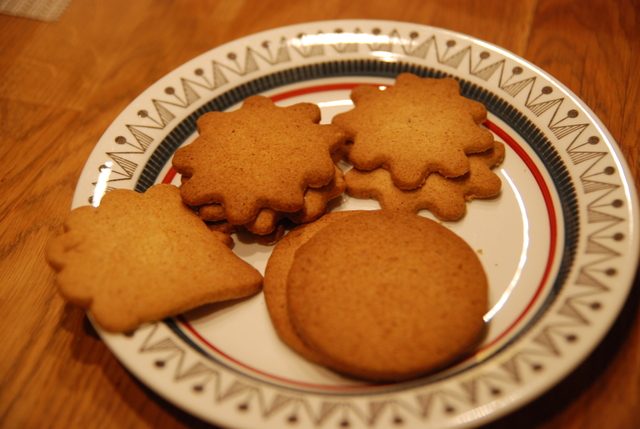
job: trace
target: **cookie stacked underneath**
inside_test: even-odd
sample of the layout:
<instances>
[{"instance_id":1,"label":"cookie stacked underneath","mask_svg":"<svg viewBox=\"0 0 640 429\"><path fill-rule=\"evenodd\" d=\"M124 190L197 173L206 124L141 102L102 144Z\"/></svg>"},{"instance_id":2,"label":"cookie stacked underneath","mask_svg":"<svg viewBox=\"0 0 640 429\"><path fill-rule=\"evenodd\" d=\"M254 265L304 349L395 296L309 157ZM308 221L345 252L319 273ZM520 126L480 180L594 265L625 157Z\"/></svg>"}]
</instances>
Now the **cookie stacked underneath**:
<instances>
[{"instance_id":1,"label":"cookie stacked underneath","mask_svg":"<svg viewBox=\"0 0 640 429\"><path fill-rule=\"evenodd\" d=\"M359 198L372 198L378 200L383 208L409 213L429 208L440 220L457 220L465 213L467 200L496 196L501 186L500 178L490 170L502 161L505 151L502 142L494 142L493 134L480 126L487 118L487 111L484 105L460 95L460 84L453 78L433 79L406 73L398 76L394 85L383 90L372 86L357 86L350 95L356 107L334 117L332 123L344 129L349 135L349 162L355 167L345 175L348 195Z\"/></svg>"},{"instance_id":2,"label":"cookie stacked underneath","mask_svg":"<svg viewBox=\"0 0 640 429\"><path fill-rule=\"evenodd\" d=\"M341 195L346 190L346 184L342 170L335 166L335 175L327 185L319 188L307 188L304 194L304 202L302 208L294 212L281 212L268 207L261 208L253 220L243 225L234 225L227 220L225 209L221 204L213 203L200 206L197 210L201 218L209 225L210 229L228 233L247 231L253 234L255 241L264 244L271 244L281 238L284 234L284 224L280 220L287 219L296 224L301 224L311 222L319 218L325 213L328 202ZM183 184L187 180L183 178Z\"/></svg>"},{"instance_id":3,"label":"cookie stacked underneath","mask_svg":"<svg viewBox=\"0 0 640 429\"><path fill-rule=\"evenodd\" d=\"M457 361L469 353L481 341L485 325L483 318L488 306L488 289L486 275L474 251L460 238L444 226L420 216L382 210L376 211L330 213L314 223L297 227L276 245L265 272L264 291L268 309L276 330L283 341L306 358L348 375L372 381L401 381L432 372Z\"/></svg>"},{"instance_id":4,"label":"cookie stacked underneath","mask_svg":"<svg viewBox=\"0 0 640 429\"><path fill-rule=\"evenodd\" d=\"M285 217L296 222L309 222L323 215L327 202L343 193L346 186L341 171L334 165L331 155L346 142L346 133L335 125L320 124L320 108L315 104L301 103L286 107L278 107L267 97L253 96L246 99L240 109L230 112L212 112L202 115L198 121L199 137L191 144L179 149L173 157L173 168L184 177L180 193L186 204L197 209L203 219L211 223L211 227L229 232L241 228L261 236L273 234L278 238L284 232L278 226L279 220Z\"/></svg>"}]
</instances>

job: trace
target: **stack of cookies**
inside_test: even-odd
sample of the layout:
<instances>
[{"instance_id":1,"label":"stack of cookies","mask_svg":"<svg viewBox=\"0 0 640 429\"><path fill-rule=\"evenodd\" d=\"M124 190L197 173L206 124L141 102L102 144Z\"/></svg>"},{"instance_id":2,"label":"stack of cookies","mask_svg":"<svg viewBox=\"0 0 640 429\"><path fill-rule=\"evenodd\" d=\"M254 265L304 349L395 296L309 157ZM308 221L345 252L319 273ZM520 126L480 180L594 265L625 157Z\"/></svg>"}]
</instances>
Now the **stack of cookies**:
<instances>
[{"instance_id":1,"label":"stack of cookies","mask_svg":"<svg viewBox=\"0 0 640 429\"><path fill-rule=\"evenodd\" d=\"M486 276L475 252L459 237L439 223L417 215L378 210L374 211L347 211L330 213L315 222L297 227L276 244L265 271L264 292L268 309L275 328L282 341L309 360L347 375L367 380L387 382L405 380L429 373L462 359L475 348L483 336L485 325L483 318L488 306L488 288Z\"/></svg>"},{"instance_id":2,"label":"stack of cookies","mask_svg":"<svg viewBox=\"0 0 640 429\"><path fill-rule=\"evenodd\" d=\"M493 197L500 191L501 181L491 169L502 161L505 151L503 143L494 141L493 134L480 126L488 118L485 105L461 96L459 83L453 78L433 79L420 77L406 73L398 76L395 85L385 89L369 86L359 86L352 91L351 97L355 107L351 110L335 116L332 122L347 132L349 141L348 159L355 169L346 173L347 193L356 198L372 198L378 200L383 208L403 212L416 212L422 209L430 209L440 220L458 220L465 212L468 199Z\"/></svg>"},{"instance_id":3,"label":"stack of cookies","mask_svg":"<svg viewBox=\"0 0 640 429\"><path fill-rule=\"evenodd\" d=\"M278 107L267 97L253 96L246 99L240 109L230 112L211 112L199 117L198 125L199 136L193 143L178 150L173 157L173 168L184 177L181 192L184 202L197 210L200 215L212 228L229 232L242 229L263 237L267 241L274 241L282 235L283 229L279 222L283 217L295 222L310 222L324 214L327 202L343 193L346 185L341 171L334 164L332 154L342 147L346 140L346 133L336 125L320 124L320 109L316 104L302 103L286 107Z\"/></svg>"}]
</instances>

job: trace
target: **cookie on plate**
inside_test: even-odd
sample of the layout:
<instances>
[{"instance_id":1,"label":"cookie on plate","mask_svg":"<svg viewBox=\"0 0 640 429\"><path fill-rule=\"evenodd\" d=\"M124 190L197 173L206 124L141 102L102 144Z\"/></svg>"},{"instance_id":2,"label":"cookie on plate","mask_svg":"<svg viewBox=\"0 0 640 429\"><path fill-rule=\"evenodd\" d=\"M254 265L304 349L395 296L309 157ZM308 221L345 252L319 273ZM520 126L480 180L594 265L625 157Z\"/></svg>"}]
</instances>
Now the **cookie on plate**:
<instances>
[{"instance_id":1,"label":"cookie on plate","mask_svg":"<svg viewBox=\"0 0 640 429\"><path fill-rule=\"evenodd\" d=\"M343 194L346 189L346 183L342 170L336 166L334 176L330 182L325 186L318 188L308 188L305 194L303 207L298 211L291 213L283 213L283 216L297 224L301 224L311 222L321 217L327 209L328 203Z\"/></svg>"},{"instance_id":2,"label":"cookie on plate","mask_svg":"<svg viewBox=\"0 0 640 429\"><path fill-rule=\"evenodd\" d=\"M285 235L285 223L300 224L311 222L323 216L327 208L327 204L334 199L343 194L346 188L346 183L342 172L336 165L334 178L328 184L319 188L307 188L304 194L304 202L301 209L292 213L281 212L268 208L261 208L253 220L243 225L234 225L227 220L224 207L219 204L210 204L195 208L199 215L213 231L219 231L229 234L241 232L249 232L254 242L266 245L274 244ZM189 179L185 177L184 184Z\"/></svg>"},{"instance_id":3,"label":"cookie on plate","mask_svg":"<svg viewBox=\"0 0 640 429\"><path fill-rule=\"evenodd\" d=\"M479 344L485 329L484 315L488 305L488 287L486 275L476 254L464 240L439 223L417 215L380 210L354 214L333 222L322 228L297 249L287 279L286 298L289 320L300 340L328 366L340 372L364 379L378 381L396 381L410 379L448 366L467 355Z\"/></svg>"},{"instance_id":4,"label":"cookie on plate","mask_svg":"<svg viewBox=\"0 0 640 429\"><path fill-rule=\"evenodd\" d=\"M331 154L346 142L346 133L335 125L320 124L320 108L313 103L300 103L285 107L276 106L270 99L262 96L253 96L246 99L240 109L229 112L210 112L201 116L198 121L199 137L192 143L177 150L173 158L173 166L178 173L189 178L181 187L181 194L185 203L193 207L216 203L224 207L226 218L233 225L243 225L254 220L260 208L269 208L279 212L291 213L300 210L304 203L304 194L307 188L319 188L326 185L334 178L335 168Z\"/></svg>"},{"instance_id":5,"label":"cookie on plate","mask_svg":"<svg viewBox=\"0 0 640 429\"><path fill-rule=\"evenodd\" d=\"M457 177L467 173L470 167L467 154L487 151L493 144L493 134L479 125L487 119L487 111L484 104L462 97L459 83L454 78L421 78L408 72L398 75L394 85L383 89L367 85L354 88L351 94L355 107L334 117L332 123L344 129L352 143L348 157L351 164L359 170L372 170L381 166L388 170L395 185L402 189L412 189L421 185L430 173L437 172L445 177Z\"/></svg>"},{"instance_id":6,"label":"cookie on plate","mask_svg":"<svg viewBox=\"0 0 640 429\"><path fill-rule=\"evenodd\" d=\"M179 189L172 185L163 184L152 186L143 194L130 190L113 190L106 194L98 207L84 206L72 210L64 223L64 233L53 239L46 248L46 259L57 272L57 282L61 294L71 302L90 311L95 321L106 330L116 332L130 331L143 324L179 314L205 304L245 297L260 291L262 284L262 275L254 268L234 254L230 248L232 241L227 234L210 231L205 224L182 200Z\"/></svg>"},{"instance_id":7,"label":"cookie on plate","mask_svg":"<svg viewBox=\"0 0 640 429\"><path fill-rule=\"evenodd\" d=\"M491 149L481 153L469 155L470 171L462 176L454 178L446 178L437 173L433 173L428 176L423 185L411 190L403 190L395 186L388 171L380 168L369 171L362 171L354 168L348 171L345 176L347 184L347 192L350 196L358 198L371 198L377 200L382 208L400 212L415 213L423 209L429 209L438 219L450 221L457 220L465 214L467 207L466 202L476 198L487 198L496 196L501 188L501 178L490 169L502 162L506 150L502 142L496 141Z\"/></svg>"},{"instance_id":8,"label":"cookie on plate","mask_svg":"<svg viewBox=\"0 0 640 429\"><path fill-rule=\"evenodd\" d=\"M276 228L278 224L284 217L296 224L300 224L313 221L320 217L325 213L328 203L342 194L346 188L346 183L341 169L336 166L334 176L328 184L319 188L307 188L304 194L304 198L303 205L301 209L291 213L285 212L280 212L270 208L261 208L254 219L241 226L245 228L237 228L237 230L245 229L256 235L264 235L271 234ZM226 219L226 213L224 207L220 204L213 203L201 206L196 209L202 219L208 222L212 222L217 223Z\"/></svg>"}]
</instances>

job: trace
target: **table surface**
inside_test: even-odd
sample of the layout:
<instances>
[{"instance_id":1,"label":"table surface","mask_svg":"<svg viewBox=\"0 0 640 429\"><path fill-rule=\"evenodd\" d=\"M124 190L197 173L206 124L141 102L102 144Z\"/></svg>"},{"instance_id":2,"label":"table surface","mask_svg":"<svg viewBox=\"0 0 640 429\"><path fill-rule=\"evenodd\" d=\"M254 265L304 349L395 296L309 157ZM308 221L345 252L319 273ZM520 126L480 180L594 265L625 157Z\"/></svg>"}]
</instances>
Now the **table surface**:
<instances>
[{"instance_id":1,"label":"table surface","mask_svg":"<svg viewBox=\"0 0 640 429\"><path fill-rule=\"evenodd\" d=\"M57 293L54 273L46 263L42 251L51 237L60 233L81 171L91 151L105 129L138 94L173 69L200 54L239 37L280 26L327 19L386 19L413 22L451 29L496 44L536 64L575 92L601 119L618 142L639 185L640 124L637 109L640 104L640 2L636 0L524 0L520 1L454 0L287 0L182 1L138 0L73 0L61 18L52 24L0 14L0 310L6 323L0 334L0 428L82 427L87 428L160 428L211 427L163 400L129 374L94 333L82 310L67 304ZM640 283L637 278L628 301L605 341L569 376L537 400L486 427L493 428L640 428Z\"/></svg>"}]
</instances>

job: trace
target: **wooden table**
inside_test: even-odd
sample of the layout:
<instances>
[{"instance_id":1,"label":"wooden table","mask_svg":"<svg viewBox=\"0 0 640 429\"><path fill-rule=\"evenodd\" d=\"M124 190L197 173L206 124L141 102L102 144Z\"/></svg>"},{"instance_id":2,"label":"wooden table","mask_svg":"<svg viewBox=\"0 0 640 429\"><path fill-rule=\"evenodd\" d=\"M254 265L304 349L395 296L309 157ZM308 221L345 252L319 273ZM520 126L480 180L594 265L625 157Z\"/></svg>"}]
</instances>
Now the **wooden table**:
<instances>
[{"instance_id":1,"label":"wooden table","mask_svg":"<svg viewBox=\"0 0 640 429\"><path fill-rule=\"evenodd\" d=\"M83 165L104 130L135 97L162 76L193 57L236 38L280 26L318 20L352 18L387 19L433 25L465 33L503 47L541 67L578 94L604 122L621 147L639 185L640 30L640 2L636 0L524 0L520 1L458 0L286 0L183 1L138 0L74 0L58 22L50 23L0 15L0 312L5 322L0 334L0 427L7 428L165 428L210 427L152 393L125 370L88 325L83 311L66 304L56 292L53 272L44 261L43 248L51 237L59 233ZM514 413L488 426L492 428L640 428L640 284L637 279L627 304L605 341L577 370L548 393Z\"/></svg>"}]
</instances>

